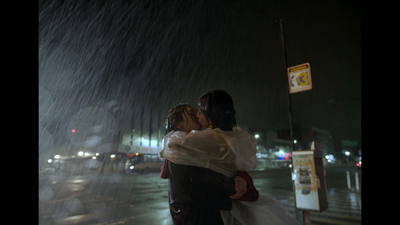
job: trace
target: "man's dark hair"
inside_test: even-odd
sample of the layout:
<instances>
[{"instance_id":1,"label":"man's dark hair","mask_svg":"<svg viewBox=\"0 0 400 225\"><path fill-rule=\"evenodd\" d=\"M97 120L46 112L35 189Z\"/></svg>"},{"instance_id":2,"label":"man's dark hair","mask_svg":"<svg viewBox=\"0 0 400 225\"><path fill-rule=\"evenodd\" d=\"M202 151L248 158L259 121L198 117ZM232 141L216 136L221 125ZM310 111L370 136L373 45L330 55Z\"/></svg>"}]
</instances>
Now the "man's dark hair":
<instances>
[{"instance_id":1,"label":"man's dark hair","mask_svg":"<svg viewBox=\"0 0 400 225\"><path fill-rule=\"evenodd\" d=\"M235 111L232 98L228 93L222 90L216 90L205 93L201 96L198 105L200 109L205 116L205 118L210 120L214 126L211 128L219 128L225 131L231 131L236 126Z\"/></svg>"}]
</instances>

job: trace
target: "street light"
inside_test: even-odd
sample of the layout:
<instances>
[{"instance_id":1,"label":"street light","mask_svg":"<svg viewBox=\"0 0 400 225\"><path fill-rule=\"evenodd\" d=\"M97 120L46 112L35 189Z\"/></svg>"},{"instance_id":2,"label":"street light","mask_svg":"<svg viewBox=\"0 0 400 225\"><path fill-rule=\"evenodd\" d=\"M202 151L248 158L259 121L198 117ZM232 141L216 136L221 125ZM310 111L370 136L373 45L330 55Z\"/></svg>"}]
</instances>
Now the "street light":
<instances>
[{"instance_id":1,"label":"street light","mask_svg":"<svg viewBox=\"0 0 400 225\"><path fill-rule=\"evenodd\" d=\"M295 145L297 142L297 140L294 140Z\"/></svg>"},{"instance_id":2,"label":"street light","mask_svg":"<svg viewBox=\"0 0 400 225\"><path fill-rule=\"evenodd\" d=\"M351 152L347 151L346 150L345 155L349 156L351 154L349 153Z\"/></svg>"},{"instance_id":3,"label":"street light","mask_svg":"<svg viewBox=\"0 0 400 225\"><path fill-rule=\"evenodd\" d=\"M60 155L55 155L54 158L56 159L60 158Z\"/></svg>"},{"instance_id":4,"label":"street light","mask_svg":"<svg viewBox=\"0 0 400 225\"><path fill-rule=\"evenodd\" d=\"M255 134L255 138L259 138L259 135L257 134Z\"/></svg>"}]
</instances>

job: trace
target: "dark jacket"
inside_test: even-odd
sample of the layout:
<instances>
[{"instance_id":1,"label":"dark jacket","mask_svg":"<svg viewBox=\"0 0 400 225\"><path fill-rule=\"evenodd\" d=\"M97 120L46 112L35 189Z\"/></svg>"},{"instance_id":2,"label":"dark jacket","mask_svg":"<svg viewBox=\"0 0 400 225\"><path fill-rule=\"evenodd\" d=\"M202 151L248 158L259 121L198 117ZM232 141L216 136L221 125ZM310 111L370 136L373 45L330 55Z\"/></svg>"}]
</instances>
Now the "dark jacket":
<instances>
[{"instance_id":1,"label":"dark jacket","mask_svg":"<svg viewBox=\"0 0 400 225\"><path fill-rule=\"evenodd\" d=\"M233 179L211 170L199 167L174 164L174 163L168 161L167 165L168 187L168 195L171 215L173 219L174 224L188 224L192 225L211 224L223 224L219 210L226 210L230 211L232 206L232 200L228 197L235 194Z\"/></svg>"},{"instance_id":2,"label":"dark jacket","mask_svg":"<svg viewBox=\"0 0 400 225\"><path fill-rule=\"evenodd\" d=\"M180 224L200 225L204 224L211 225L223 224L219 210L225 210L230 211L232 207L232 200L228 197L237 193L234 189L234 180L219 173L208 169L193 166L179 165L165 160L161 174L161 178L169 178L168 183L168 195L170 211L174 224ZM238 200L249 201L256 201L258 198L258 192L254 187L251 177L245 172L239 172L241 177L245 178L248 184L248 192Z\"/></svg>"}]
</instances>

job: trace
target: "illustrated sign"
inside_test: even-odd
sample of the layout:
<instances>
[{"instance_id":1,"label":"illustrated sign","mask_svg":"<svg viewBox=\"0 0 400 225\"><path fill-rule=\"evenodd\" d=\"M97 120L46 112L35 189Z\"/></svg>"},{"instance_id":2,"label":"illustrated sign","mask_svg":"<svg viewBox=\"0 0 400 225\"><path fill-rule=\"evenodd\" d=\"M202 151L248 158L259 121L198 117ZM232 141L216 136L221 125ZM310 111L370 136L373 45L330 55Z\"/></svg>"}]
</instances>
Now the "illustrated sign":
<instances>
[{"instance_id":1,"label":"illustrated sign","mask_svg":"<svg viewBox=\"0 0 400 225\"><path fill-rule=\"evenodd\" d=\"M311 90L312 88L311 76L310 65L309 63L306 63L287 68L288 78L289 93L294 93Z\"/></svg>"},{"instance_id":2,"label":"illustrated sign","mask_svg":"<svg viewBox=\"0 0 400 225\"><path fill-rule=\"evenodd\" d=\"M315 166L314 161L314 151L293 151L292 155L293 161L293 169L295 176L295 185L296 207L300 209L309 210L314 210L318 211L320 208L319 204L318 191L318 184L316 176Z\"/></svg>"}]
</instances>

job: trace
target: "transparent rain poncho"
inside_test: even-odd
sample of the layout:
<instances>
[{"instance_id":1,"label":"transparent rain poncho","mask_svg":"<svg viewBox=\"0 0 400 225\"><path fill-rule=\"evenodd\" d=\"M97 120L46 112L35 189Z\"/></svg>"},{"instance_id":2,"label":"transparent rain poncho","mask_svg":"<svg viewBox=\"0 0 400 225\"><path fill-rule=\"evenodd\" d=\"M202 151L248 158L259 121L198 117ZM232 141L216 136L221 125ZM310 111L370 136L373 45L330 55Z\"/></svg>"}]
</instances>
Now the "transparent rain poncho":
<instances>
[{"instance_id":1,"label":"transparent rain poncho","mask_svg":"<svg viewBox=\"0 0 400 225\"><path fill-rule=\"evenodd\" d=\"M167 159L172 162L177 164L197 166L207 168L223 174L229 177L234 177L238 170L243 171L250 169L254 169L257 167L256 146L256 141L254 137L238 128L232 131L223 131L218 128L214 129L206 129L202 131L192 131L188 133L180 131L172 131L164 137L164 148L159 153L159 157L162 159Z\"/></svg>"},{"instance_id":2,"label":"transparent rain poncho","mask_svg":"<svg viewBox=\"0 0 400 225\"><path fill-rule=\"evenodd\" d=\"M160 159L167 159L172 162L177 164L197 166L207 168L223 174L229 177L234 177L238 170L244 171L250 169L255 169L257 165L256 148L256 142L255 137L239 129L232 131L223 131L219 129L207 129L203 131L192 131L188 133L179 131L176 132L172 131L165 136L164 141L164 148L159 153ZM275 199L265 195L260 194L258 200L254 202L242 201L232 201L232 207L231 211L226 211L220 210L223 221L225 225L232 225L237 224L234 218L244 225L270 224L279 225L300 225L290 212Z\"/></svg>"}]
</instances>

